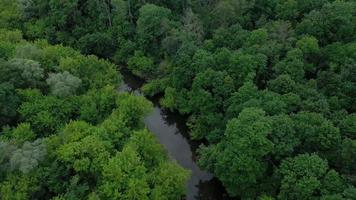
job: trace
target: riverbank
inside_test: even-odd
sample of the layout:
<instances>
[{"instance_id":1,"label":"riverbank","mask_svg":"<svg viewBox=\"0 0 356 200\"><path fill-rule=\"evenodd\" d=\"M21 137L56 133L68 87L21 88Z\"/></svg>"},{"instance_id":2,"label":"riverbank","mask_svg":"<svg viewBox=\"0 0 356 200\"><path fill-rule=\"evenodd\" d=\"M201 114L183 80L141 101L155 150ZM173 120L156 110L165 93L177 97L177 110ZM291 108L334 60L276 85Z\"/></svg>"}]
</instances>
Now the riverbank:
<instances>
[{"instance_id":1,"label":"riverbank","mask_svg":"<svg viewBox=\"0 0 356 200\"><path fill-rule=\"evenodd\" d=\"M152 113L147 116L144 120L146 127L155 135L157 139L166 149L170 158L176 161L183 167L191 171L191 177L187 185L187 191L186 200L220 200L229 199L221 183L208 172L200 169L196 162L196 153L195 153L201 142L192 140L190 138L185 117L175 112L168 111L160 107L159 102L160 96L156 96L148 99L154 104L154 109ZM134 75L127 69L124 68L119 70L123 77L124 82L120 89L122 91L129 91L141 96L140 89L145 81Z\"/></svg>"}]
</instances>

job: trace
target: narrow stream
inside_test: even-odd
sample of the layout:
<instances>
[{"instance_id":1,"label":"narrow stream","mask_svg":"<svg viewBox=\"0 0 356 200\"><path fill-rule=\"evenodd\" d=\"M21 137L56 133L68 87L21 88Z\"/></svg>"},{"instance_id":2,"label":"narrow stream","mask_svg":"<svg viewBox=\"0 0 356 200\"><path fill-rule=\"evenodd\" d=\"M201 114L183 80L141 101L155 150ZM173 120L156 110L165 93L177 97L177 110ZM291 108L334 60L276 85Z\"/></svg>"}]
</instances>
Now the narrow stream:
<instances>
[{"instance_id":1,"label":"narrow stream","mask_svg":"<svg viewBox=\"0 0 356 200\"><path fill-rule=\"evenodd\" d=\"M184 117L177 113L172 113L161 108L159 104L159 98L149 98L154 105L154 110L144 120L146 127L156 136L158 140L165 148L171 158L175 160L183 167L191 171L191 177L187 185L187 189L186 200L221 200L228 199L225 191L220 182L209 173L200 169L196 162L196 157L195 153L200 144L199 142L190 140ZM129 91L140 95L140 88L144 82L139 78L135 76L127 70L121 69L120 71L124 79L124 83L121 88L121 91Z\"/></svg>"}]
</instances>

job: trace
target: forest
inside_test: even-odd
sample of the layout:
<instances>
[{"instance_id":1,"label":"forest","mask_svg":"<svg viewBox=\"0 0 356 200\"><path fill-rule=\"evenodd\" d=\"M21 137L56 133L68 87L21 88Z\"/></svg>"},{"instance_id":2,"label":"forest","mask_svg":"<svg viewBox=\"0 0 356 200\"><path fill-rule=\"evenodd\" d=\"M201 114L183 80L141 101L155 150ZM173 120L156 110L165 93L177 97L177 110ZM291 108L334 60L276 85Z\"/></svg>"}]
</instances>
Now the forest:
<instances>
[{"instance_id":1,"label":"forest","mask_svg":"<svg viewBox=\"0 0 356 200\"><path fill-rule=\"evenodd\" d=\"M222 184L231 199L286 200L356 200L356 0L0 0L0 200L50 199L55 200L98 199L146 200L179 200L183 198L190 172L171 159L164 148L144 125L143 118L153 110L152 103L144 97L161 96L160 105L166 109L186 117L191 138L202 143L197 151L199 167L213 174ZM117 91L124 80L118 68L126 68L145 82L141 89L143 96Z\"/></svg>"}]
</instances>

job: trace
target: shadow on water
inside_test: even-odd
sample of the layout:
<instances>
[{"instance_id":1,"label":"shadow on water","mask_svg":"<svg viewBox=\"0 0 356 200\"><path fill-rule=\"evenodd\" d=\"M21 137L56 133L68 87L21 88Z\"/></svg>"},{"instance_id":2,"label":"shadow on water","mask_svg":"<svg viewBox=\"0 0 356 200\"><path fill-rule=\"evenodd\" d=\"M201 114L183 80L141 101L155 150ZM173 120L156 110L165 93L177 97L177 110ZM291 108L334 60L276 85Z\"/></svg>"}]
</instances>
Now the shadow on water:
<instances>
[{"instance_id":1,"label":"shadow on water","mask_svg":"<svg viewBox=\"0 0 356 200\"><path fill-rule=\"evenodd\" d=\"M201 170L196 163L196 155L195 153L201 142L191 140L189 134L186 124L186 117L174 112L170 112L161 108L159 104L159 97L152 98L148 98L154 105L154 110L144 120L146 127L156 136L158 140L166 149L171 159L175 160L183 167L191 171L191 177L188 183L186 198L188 200L220 200L229 199L227 196L225 191L221 184L213 175L206 171ZM144 83L143 80L135 76L126 69L119 69L124 79L124 83L119 90L124 91L128 91L140 95L140 91L139 90Z\"/></svg>"}]
</instances>

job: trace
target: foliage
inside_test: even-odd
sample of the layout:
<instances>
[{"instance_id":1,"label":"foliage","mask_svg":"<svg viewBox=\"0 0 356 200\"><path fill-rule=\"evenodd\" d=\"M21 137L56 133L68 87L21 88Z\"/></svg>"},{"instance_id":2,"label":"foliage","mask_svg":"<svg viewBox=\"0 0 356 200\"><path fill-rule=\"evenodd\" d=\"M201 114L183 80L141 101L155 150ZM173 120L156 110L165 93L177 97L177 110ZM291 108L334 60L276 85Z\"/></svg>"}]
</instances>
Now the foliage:
<instances>
[{"instance_id":1,"label":"foliage","mask_svg":"<svg viewBox=\"0 0 356 200\"><path fill-rule=\"evenodd\" d=\"M3 126L9 123L11 123L15 121L17 117L17 108L18 108L20 103L21 103L20 99L15 90L15 87L11 84L5 82L0 84L0 126Z\"/></svg>"},{"instance_id":2,"label":"foliage","mask_svg":"<svg viewBox=\"0 0 356 200\"><path fill-rule=\"evenodd\" d=\"M136 51L133 57L131 57L128 61L128 67L134 74L139 76L143 78L149 78L148 76L149 74L153 74L155 70L154 65L152 58L151 58L144 56L143 52L139 51Z\"/></svg>"},{"instance_id":3,"label":"foliage","mask_svg":"<svg viewBox=\"0 0 356 200\"><path fill-rule=\"evenodd\" d=\"M158 53L160 45L160 42L164 36L171 26L169 21L171 13L169 9L151 4L146 4L139 9L139 17L137 21L137 33L138 41L140 46L145 52L150 51L148 52Z\"/></svg>"},{"instance_id":4,"label":"foliage","mask_svg":"<svg viewBox=\"0 0 356 200\"><path fill-rule=\"evenodd\" d=\"M267 166L263 158L265 156L273 150L273 143L266 137L271 130L271 124L263 110L255 108L246 108L240 113L239 117L233 119L228 122L224 139L218 144L203 148L201 152L202 156L199 162L204 167L214 172L217 177L222 181L230 194L239 195L245 197L254 196L259 193L259 186L265 175L267 168Z\"/></svg>"},{"instance_id":5,"label":"foliage","mask_svg":"<svg viewBox=\"0 0 356 200\"><path fill-rule=\"evenodd\" d=\"M4 128L1 133L0 152L0 189L1 199L56 199L117 198L140 199L178 199L185 193L185 186L189 173L169 159L163 147L159 145L153 135L143 127L142 118L152 110L152 104L143 97L125 93L119 94L116 89L121 79L113 64L93 56L84 56L72 49L61 46L52 46L43 41L38 41L32 44L26 42L18 44L13 40L14 53L8 54L7 60L1 60L0 69L2 73L0 87L1 124ZM48 87L43 83L46 76ZM27 54L28 49L33 52ZM111 176L118 173L120 176ZM131 164L127 161L133 160Z\"/></svg>"},{"instance_id":6,"label":"foliage","mask_svg":"<svg viewBox=\"0 0 356 200\"><path fill-rule=\"evenodd\" d=\"M146 115L152 110L152 103L148 101L143 97L138 96L138 97L133 96L128 94L129 93L122 93L118 98L116 103L118 107L119 112L124 115L126 119L129 126L130 127L136 127L140 125L143 118Z\"/></svg>"},{"instance_id":7,"label":"foliage","mask_svg":"<svg viewBox=\"0 0 356 200\"><path fill-rule=\"evenodd\" d=\"M25 43L27 44L21 45L16 47L15 52L15 57L17 58L33 60L40 60L42 56L42 50L32 44L31 44Z\"/></svg>"},{"instance_id":8,"label":"foliage","mask_svg":"<svg viewBox=\"0 0 356 200\"><path fill-rule=\"evenodd\" d=\"M78 89L80 88L81 84L82 81L78 78L72 75L69 72L65 71L63 73L51 74L49 74L49 76L46 81L50 88L51 94L56 96L63 97L69 96L75 94Z\"/></svg>"},{"instance_id":9,"label":"foliage","mask_svg":"<svg viewBox=\"0 0 356 200\"><path fill-rule=\"evenodd\" d=\"M65 58L60 60L59 67L62 71L67 71L71 74L81 79L84 89L98 89L103 87L107 85L112 85L117 86L121 81L121 77L117 74L116 70L116 66L104 60L99 59L94 56L80 56L73 58Z\"/></svg>"},{"instance_id":10,"label":"foliage","mask_svg":"<svg viewBox=\"0 0 356 200\"><path fill-rule=\"evenodd\" d=\"M178 0L71 0L67 1L29 0L0 0L0 126L3 126L0 148L0 191L4 198L33 199L180 199L188 173L168 160L162 149L143 127L142 119L153 107L144 97L115 92L122 80L115 65L101 58L113 60L147 81L142 90L145 95L160 97L162 107L187 115L187 124L192 138L204 141L198 156L200 165L211 172L222 182L230 196L243 199L355 199L356 145L355 139L356 83L356 2L351 0ZM24 158L24 163L15 161L16 170L10 171L10 159L16 150L18 158L24 157L23 145L33 143L41 138L46 144L47 155L42 159ZM24 37L34 42L25 42Z\"/></svg>"},{"instance_id":11,"label":"foliage","mask_svg":"<svg viewBox=\"0 0 356 200\"><path fill-rule=\"evenodd\" d=\"M38 167L39 163L44 159L46 152L46 147L42 140L40 139L33 142L25 142L22 146L18 147L12 145L5 142L2 142L0 146L0 151L2 152L1 163L2 169L9 172L14 171L19 171L25 174Z\"/></svg>"},{"instance_id":12,"label":"foliage","mask_svg":"<svg viewBox=\"0 0 356 200\"><path fill-rule=\"evenodd\" d=\"M17 3L15 2L17 1L5 0L1 0L0 3L0 11L1 9L0 16L0 28L12 28L17 26L19 22L20 18L21 12L19 12Z\"/></svg>"},{"instance_id":13,"label":"foliage","mask_svg":"<svg viewBox=\"0 0 356 200\"><path fill-rule=\"evenodd\" d=\"M18 144L22 144L26 142L26 141L30 141L34 140L36 136L35 135L30 126L30 124L26 123L20 123L22 124L18 124L18 126L11 131L11 135L9 136L14 142Z\"/></svg>"},{"instance_id":14,"label":"foliage","mask_svg":"<svg viewBox=\"0 0 356 200\"><path fill-rule=\"evenodd\" d=\"M142 85L141 91L147 96L153 97L153 96L158 94L164 92L165 88L166 90L166 85L168 81L168 79L156 79L148 83L143 86Z\"/></svg>"},{"instance_id":15,"label":"foliage","mask_svg":"<svg viewBox=\"0 0 356 200\"><path fill-rule=\"evenodd\" d=\"M71 103L71 99L62 99L58 97L54 96L46 96L42 94L37 90L25 90L20 92L22 97L23 101L19 109L19 112L24 122L30 123L33 128L34 132L40 136L44 136L49 135L60 129L64 124L70 121L71 117L75 111L75 104Z\"/></svg>"},{"instance_id":16,"label":"foliage","mask_svg":"<svg viewBox=\"0 0 356 200\"><path fill-rule=\"evenodd\" d=\"M116 92L114 87L110 86L105 87L98 90L94 89L89 91L85 94L78 97L79 101L79 119L96 124L103 121L103 120L107 118L107 116L111 114L114 108L115 110L116 106L116 100L118 95Z\"/></svg>"},{"instance_id":17,"label":"foliage","mask_svg":"<svg viewBox=\"0 0 356 200\"><path fill-rule=\"evenodd\" d=\"M31 60L16 58L17 59L12 59L7 62L4 62L0 64L0 72L3 74L7 74L0 78L1 82L7 82L12 84L17 88L25 88L27 87L32 88L41 87L43 84L44 73L39 62L32 60Z\"/></svg>"},{"instance_id":18,"label":"foliage","mask_svg":"<svg viewBox=\"0 0 356 200\"><path fill-rule=\"evenodd\" d=\"M46 153L46 148L41 140L37 140L31 143L29 142L25 142L22 147L14 151L10 158L10 170L18 170L22 172L23 173L27 173L29 172L38 166L41 161L43 160Z\"/></svg>"},{"instance_id":19,"label":"foliage","mask_svg":"<svg viewBox=\"0 0 356 200\"><path fill-rule=\"evenodd\" d=\"M328 166L326 161L314 154L302 154L293 158L289 158L282 162L278 172L282 175L282 181L281 190L279 194L279 198L284 199L286 198L291 199L307 199L314 198L317 193L328 194L339 194L343 192L345 188L344 180L340 176L338 173L333 170L328 171Z\"/></svg>"}]
</instances>

